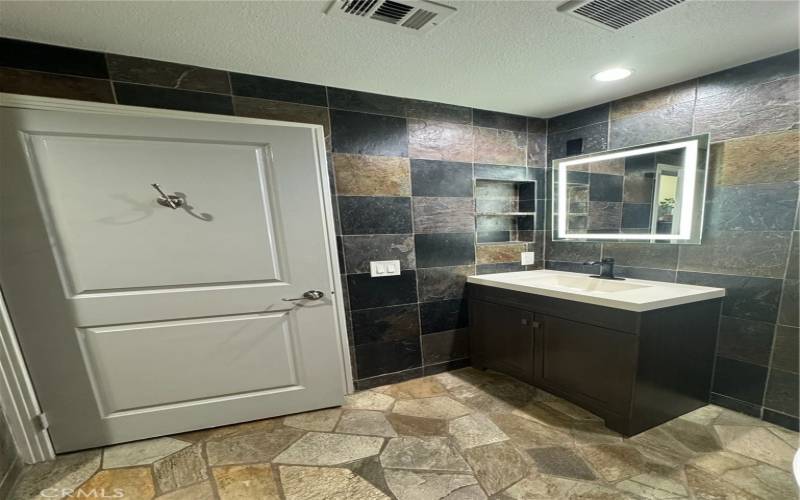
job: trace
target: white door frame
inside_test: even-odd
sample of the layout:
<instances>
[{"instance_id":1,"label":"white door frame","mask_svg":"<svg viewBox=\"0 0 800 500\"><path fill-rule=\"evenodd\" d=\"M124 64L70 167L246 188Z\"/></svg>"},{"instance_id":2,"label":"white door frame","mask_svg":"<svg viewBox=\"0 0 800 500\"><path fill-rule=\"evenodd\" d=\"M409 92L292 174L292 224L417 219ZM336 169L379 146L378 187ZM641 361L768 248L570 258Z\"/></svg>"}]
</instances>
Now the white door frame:
<instances>
[{"instance_id":1,"label":"white door frame","mask_svg":"<svg viewBox=\"0 0 800 500\"><path fill-rule=\"evenodd\" d=\"M317 148L316 154L321 183L318 187L322 202L327 256L331 273L328 280L334 285L333 296L336 334L339 339L343 387L348 394L354 391L352 375L343 296L337 252L336 236L323 126L319 125L161 109L12 94L0 93L0 107L56 111L66 111L123 116L152 117L246 124L286 126L309 128L315 136ZM49 435L37 427L36 415L40 413L39 404L1 295L0 296L0 404L5 408L14 441L24 462L33 463L55 458Z\"/></svg>"}]
</instances>

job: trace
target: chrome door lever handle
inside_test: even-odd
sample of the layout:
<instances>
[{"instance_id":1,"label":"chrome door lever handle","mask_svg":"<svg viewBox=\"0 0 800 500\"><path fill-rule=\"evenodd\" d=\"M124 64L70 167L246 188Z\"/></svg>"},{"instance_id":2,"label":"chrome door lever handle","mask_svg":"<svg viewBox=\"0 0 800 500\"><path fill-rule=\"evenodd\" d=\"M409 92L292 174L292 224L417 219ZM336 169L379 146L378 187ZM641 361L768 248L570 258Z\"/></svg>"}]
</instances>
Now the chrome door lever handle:
<instances>
[{"instance_id":1,"label":"chrome door lever handle","mask_svg":"<svg viewBox=\"0 0 800 500\"><path fill-rule=\"evenodd\" d=\"M289 301L310 300L318 300L324 297L324 293L321 291L315 290L311 290L304 293L302 297L296 298L283 298L282 301Z\"/></svg>"}]
</instances>

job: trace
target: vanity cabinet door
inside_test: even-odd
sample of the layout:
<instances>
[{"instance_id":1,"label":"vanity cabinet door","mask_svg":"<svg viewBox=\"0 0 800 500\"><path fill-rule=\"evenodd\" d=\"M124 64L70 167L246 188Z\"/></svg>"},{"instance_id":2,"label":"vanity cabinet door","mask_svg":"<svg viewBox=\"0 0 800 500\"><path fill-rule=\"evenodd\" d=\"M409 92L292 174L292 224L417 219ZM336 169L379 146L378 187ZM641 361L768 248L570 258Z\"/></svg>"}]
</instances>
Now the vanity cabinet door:
<instances>
[{"instance_id":1,"label":"vanity cabinet door","mask_svg":"<svg viewBox=\"0 0 800 500\"><path fill-rule=\"evenodd\" d=\"M471 356L474 367L492 369L529 383L533 383L534 351L534 326L533 313L520 309L484 301L472 300L470 304L470 324Z\"/></svg>"},{"instance_id":2,"label":"vanity cabinet door","mask_svg":"<svg viewBox=\"0 0 800 500\"><path fill-rule=\"evenodd\" d=\"M539 326L536 335L537 342L536 349L537 354L535 379L536 385L560 394L589 409L604 409L620 415L626 413L630 403L632 386L635 374L637 336L630 334L551 316L537 315Z\"/></svg>"}]
</instances>

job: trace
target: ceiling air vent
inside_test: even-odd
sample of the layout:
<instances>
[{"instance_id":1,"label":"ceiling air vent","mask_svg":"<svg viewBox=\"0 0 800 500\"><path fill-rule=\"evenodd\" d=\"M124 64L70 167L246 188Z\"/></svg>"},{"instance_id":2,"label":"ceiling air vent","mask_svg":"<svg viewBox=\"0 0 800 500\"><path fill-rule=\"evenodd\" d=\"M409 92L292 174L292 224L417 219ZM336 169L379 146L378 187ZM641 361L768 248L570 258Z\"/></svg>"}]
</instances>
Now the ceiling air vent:
<instances>
[{"instance_id":1,"label":"ceiling air vent","mask_svg":"<svg viewBox=\"0 0 800 500\"><path fill-rule=\"evenodd\" d=\"M565 12L597 26L611 30L617 30L685 2L686 0L572 0L558 7L558 11Z\"/></svg>"},{"instance_id":2,"label":"ceiling air vent","mask_svg":"<svg viewBox=\"0 0 800 500\"><path fill-rule=\"evenodd\" d=\"M425 33L439 25L447 18L456 12L455 8L424 0L414 1L372 0L334 0L326 12L328 15L366 22L380 21L383 26L391 28L403 28L409 32Z\"/></svg>"}]
</instances>

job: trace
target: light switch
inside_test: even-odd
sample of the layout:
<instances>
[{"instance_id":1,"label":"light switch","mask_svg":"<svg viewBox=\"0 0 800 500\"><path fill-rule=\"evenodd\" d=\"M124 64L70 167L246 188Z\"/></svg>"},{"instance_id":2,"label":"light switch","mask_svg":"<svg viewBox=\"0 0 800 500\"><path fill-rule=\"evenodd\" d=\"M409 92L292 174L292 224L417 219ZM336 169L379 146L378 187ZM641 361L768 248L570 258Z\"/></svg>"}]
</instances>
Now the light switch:
<instances>
[{"instance_id":1,"label":"light switch","mask_svg":"<svg viewBox=\"0 0 800 500\"><path fill-rule=\"evenodd\" d=\"M400 274L401 269L399 260L392 260L390 261L371 261L370 264L371 276L376 277L395 276Z\"/></svg>"},{"instance_id":2,"label":"light switch","mask_svg":"<svg viewBox=\"0 0 800 500\"><path fill-rule=\"evenodd\" d=\"M521 265L533 265L535 261L535 252L522 252L521 255Z\"/></svg>"}]
</instances>

